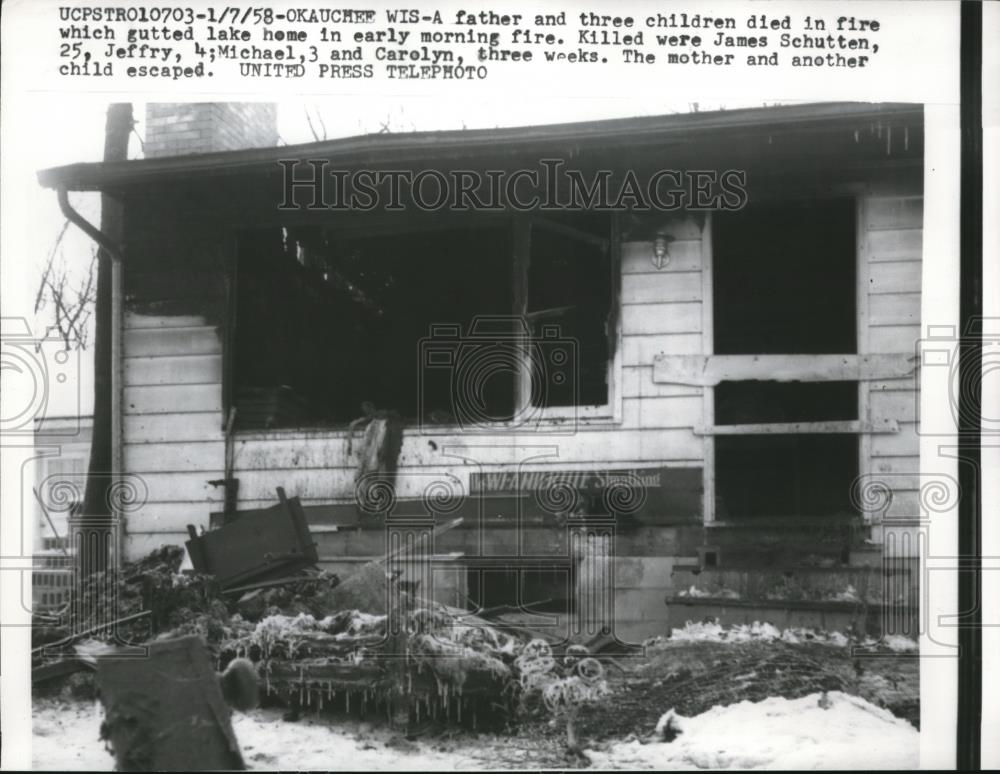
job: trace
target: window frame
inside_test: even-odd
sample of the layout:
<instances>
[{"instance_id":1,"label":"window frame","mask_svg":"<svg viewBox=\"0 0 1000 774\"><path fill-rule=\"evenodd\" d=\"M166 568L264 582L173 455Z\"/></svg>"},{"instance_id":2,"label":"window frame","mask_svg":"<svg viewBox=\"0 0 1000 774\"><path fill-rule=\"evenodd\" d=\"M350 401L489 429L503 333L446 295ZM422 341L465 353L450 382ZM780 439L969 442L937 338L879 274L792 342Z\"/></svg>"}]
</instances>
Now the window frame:
<instances>
[{"instance_id":1,"label":"window frame","mask_svg":"<svg viewBox=\"0 0 1000 774\"><path fill-rule=\"evenodd\" d=\"M568 423L587 425L620 425L623 421L623 376L621 300L621 263L620 224L618 214L612 212L607 240L610 269L609 297L611 329L607 332L610 356L606 364L607 401L601 405L579 404L574 406L538 407L537 423L548 429L557 430ZM230 243L232 252L227 271L223 393L223 416L227 417L237 406L238 376L235 364L236 341L240 331L236 315L239 275L239 235L241 231L253 231L252 227L234 230ZM503 216L512 235L511 271L514 305L512 315L525 314L530 250L530 222L538 216L526 213ZM304 435L326 437L345 437L351 432L347 422L316 422L278 427L239 427L238 418L233 432L243 438L298 437ZM435 425L431 428L410 422L407 426L410 433L416 430L441 434L461 434L469 429L457 422ZM486 435L492 430L507 433L516 432L520 422L514 419L485 424L480 428ZM427 229L424 224L394 224L393 230L400 234ZM349 228L352 234L381 233L384 223L376 222L365 228ZM527 378L530 390L530 374L522 371L519 381L519 400ZM461 220L451 220L435 228L447 229L460 226ZM473 219L473 228L496 220ZM268 224L268 227L280 228L282 224Z\"/></svg>"}]
</instances>

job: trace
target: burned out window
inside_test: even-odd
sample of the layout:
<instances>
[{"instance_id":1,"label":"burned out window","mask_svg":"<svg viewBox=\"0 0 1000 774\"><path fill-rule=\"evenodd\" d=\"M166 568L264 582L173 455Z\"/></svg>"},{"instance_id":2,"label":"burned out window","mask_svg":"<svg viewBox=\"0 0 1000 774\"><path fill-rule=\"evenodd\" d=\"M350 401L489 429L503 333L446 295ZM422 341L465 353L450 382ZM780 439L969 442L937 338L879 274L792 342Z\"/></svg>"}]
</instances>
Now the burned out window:
<instances>
[{"instance_id":1,"label":"burned out window","mask_svg":"<svg viewBox=\"0 0 1000 774\"><path fill-rule=\"evenodd\" d=\"M409 423L436 424L505 422L516 416L526 399L535 408L607 404L610 319L615 285L610 280L610 219L588 225L589 232L568 226L558 231L531 228L527 250L516 250L513 223L507 218L463 227L430 224L360 229L306 227L251 230L239 234L232 394L237 408L237 426L244 428L326 424L344 426L373 409L393 411Z\"/></svg>"},{"instance_id":2,"label":"burned out window","mask_svg":"<svg viewBox=\"0 0 1000 774\"><path fill-rule=\"evenodd\" d=\"M528 270L526 313L538 351L536 356L547 361L544 367L533 370L531 388L534 405L550 406L603 405L608 401L608 363L611 355L612 269L608 221L591 219L583 222L579 220L558 221L537 219L532 223L530 260Z\"/></svg>"}]
</instances>

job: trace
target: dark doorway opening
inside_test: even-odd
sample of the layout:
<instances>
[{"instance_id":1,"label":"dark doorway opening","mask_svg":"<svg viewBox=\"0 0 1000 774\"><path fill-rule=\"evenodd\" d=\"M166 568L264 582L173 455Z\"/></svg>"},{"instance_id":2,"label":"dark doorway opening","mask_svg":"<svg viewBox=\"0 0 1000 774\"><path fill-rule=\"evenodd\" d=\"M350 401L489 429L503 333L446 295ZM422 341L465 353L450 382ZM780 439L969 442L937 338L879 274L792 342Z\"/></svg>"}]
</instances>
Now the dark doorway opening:
<instances>
[{"instance_id":1,"label":"dark doorway opening","mask_svg":"<svg viewBox=\"0 0 1000 774\"><path fill-rule=\"evenodd\" d=\"M854 434L777 434L773 435L722 436L716 437L716 518L720 520L746 518L806 519L851 516L856 510L851 500L851 488L858 474L858 441Z\"/></svg>"},{"instance_id":2,"label":"dark doorway opening","mask_svg":"<svg viewBox=\"0 0 1000 774\"><path fill-rule=\"evenodd\" d=\"M740 211L718 213L713 219L714 344L716 354L856 353L856 266L855 204L853 198L748 205Z\"/></svg>"},{"instance_id":3,"label":"dark doorway opening","mask_svg":"<svg viewBox=\"0 0 1000 774\"><path fill-rule=\"evenodd\" d=\"M855 204L852 198L750 204L739 212L719 213L713 220L714 350L716 355L849 354L857 353ZM858 384L853 381L789 382L768 381L722 381L714 390L715 426L743 426L715 436L716 518L720 520L748 518L826 518L854 514L850 491L859 472L858 437L843 426L858 419ZM767 425L816 423L813 427L771 428Z\"/></svg>"}]
</instances>

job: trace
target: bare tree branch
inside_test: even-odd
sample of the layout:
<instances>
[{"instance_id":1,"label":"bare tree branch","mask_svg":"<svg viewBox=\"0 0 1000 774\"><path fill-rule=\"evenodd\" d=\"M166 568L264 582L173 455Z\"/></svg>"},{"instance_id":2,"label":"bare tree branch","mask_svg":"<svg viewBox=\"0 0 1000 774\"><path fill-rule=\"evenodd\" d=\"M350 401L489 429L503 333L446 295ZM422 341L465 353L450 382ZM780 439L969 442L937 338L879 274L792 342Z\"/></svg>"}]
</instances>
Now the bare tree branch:
<instances>
[{"instance_id":1,"label":"bare tree branch","mask_svg":"<svg viewBox=\"0 0 1000 774\"><path fill-rule=\"evenodd\" d=\"M327 127L326 126L322 116L322 112L318 109L316 109L317 118L320 123L322 131L322 139L324 140L328 139Z\"/></svg>"},{"instance_id":2,"label":"bare tree branch","mask_svg":"<svg viewBox=\"0 0 1000 774\"><path fill-rule=\"evenodd\" d=\"M45 268L40 279L35 301L34 310L36 314L43 304L43 294L49 274L51 273L55 257L70 224L68 218L64 223L52 246Z\"/></svg>"},{"instance_id":3,"label":"bare tree branch","mask_svg":"<svg viewBox=\"0 0 1000 774\"><path fill-rule=\"evenodd\" d=\"M87 326L92 315L96 301L95 278L98 258L96 250L92 250L90 263L85 276L75 286L68 270L64 253L59 249L57 262L55 250L50 256L41 278L36 296L35 312L48 307L52 307L53 323L46 327L44 339L54 331L58 333L66 349L85 348L87 339ZM68 220L57 240L57 247L68 225Z\"/></svg>"},{"instance_id":4,"label":"bare tree branch","mask_svg":"<svg viewBox=\"0 0 1000 774\"><path fill-rule=\"evenodd\" d=\"M319 111L314 108L316 116L322 127L322 135L317 131L308 108L304 108L305 115L309 129L315 141L319 142L327 139L326 134L326 128Z\"/></svg>"}]
</instances>

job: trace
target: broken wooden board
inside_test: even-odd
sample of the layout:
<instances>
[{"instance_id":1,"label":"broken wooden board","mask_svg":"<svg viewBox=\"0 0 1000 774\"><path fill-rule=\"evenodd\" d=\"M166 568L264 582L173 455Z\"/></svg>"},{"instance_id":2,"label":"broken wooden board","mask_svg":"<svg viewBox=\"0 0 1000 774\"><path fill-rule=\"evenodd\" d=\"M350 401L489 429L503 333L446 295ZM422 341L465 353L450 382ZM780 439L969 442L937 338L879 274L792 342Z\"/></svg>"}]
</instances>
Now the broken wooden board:
<instances>
[{"instance_id":1,"label":"broken wooden board","mask_svg":"<svg viewBox=\"0 0 1000 774\"><path fill-rule=\"evenodd\" d=\"M159 770L170 771L244 769L244 762L230 722L230 711L225 703L218 680L201 640L196 636L149 642L147 658L97 659L101 700L106 711L101 735L113 745L118 770Z\"/></svg>"},{"instance_id":2,"label":"broken wooden board","mask_svg":"<svg viewBox=\"0 0 1000 774\"><path fill-rule=\"evenodd\" d=\"M914 374L916 359L914 353L859 355L842 354L824 355L787 354L779 355L656 355L653 364L653 382L697 386L713 386L725 381L772 381L783 382L864 381L903 378Z\"/></svg>"}]
</instances>

